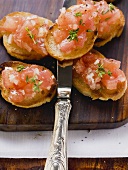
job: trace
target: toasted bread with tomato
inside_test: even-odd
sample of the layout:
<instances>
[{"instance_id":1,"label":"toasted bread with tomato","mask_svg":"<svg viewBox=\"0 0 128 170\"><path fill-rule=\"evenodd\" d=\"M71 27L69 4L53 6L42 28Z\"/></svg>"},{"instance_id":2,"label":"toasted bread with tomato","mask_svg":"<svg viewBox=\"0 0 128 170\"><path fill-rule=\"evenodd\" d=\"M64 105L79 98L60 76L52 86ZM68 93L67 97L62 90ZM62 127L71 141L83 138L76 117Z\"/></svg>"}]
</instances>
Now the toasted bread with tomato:
<instances>
[{"instance_id":1,"label":"toasted bread with tomato","mask_svg":"<svg viewBox=\"0 0 128 170\"><path fill-rule=\"evenodd\" d=\"M68 29L68 33L62 42L65 41L68 43L72 43L72 42L76 43L80 41L79 40L77 37L79 33L82 26L86 25L83 20L82 17L82 13L80 12L77 12L72 16L78 18L77 15L77 14L81 15L79 17L79 24L77 24L77 29L69 28L70 26L70 24L66 24L65 22L64 29L59 26L58 22L55 23L49 30L45 40L45 45L47 50L50 55L60 61L66 60L70 60L78 58L85 54L92 48L97 37L98 36L97 31L97 26L99 21L99 17L97 15L93 18L94 17L90 18L94 20L94 30L89 29L90 27L90 25L88 26L88 30L84 30L82 33L86 32L86 39L83 46L77 46L76 44L75 48L72 49L68 51L64 51L60 49L60 44L58 43L56 43L56 38L60 37L59 36L55 38L53 34L57 31L63 31L63 29L66 33ZM74 9L78 8L78 10L83 7L84 8L86 7L83 5L75 5L70 7L64 12L67 13L67 14L74 10L75 11ZM62 8L62 12L58 18L59 20L61 19L61 15L63 15L63 10ZM85 11L86 14L91 16L93 12L91 14ZM83 38L85 37L81 37L81 39ZM66 18L65 21L66 23ZM72 23L71 24L72 26Z\"/></svg>"},{"instance_id":2,"label":"toasted bread with tomato","mask_svg":"<svg viewBox=\"0 0 128 170\"><path fill-rule=\"evenodd\" d=\"M101 53L95 50L92 50L89 52L82 58L75 60L73 66L73 84L76 89L81 93L86 96L88 96L92 98L93 100L97 99L104 100L108 100L110 99L114 101L120 99L124 94L127 88L127 81L123 71L119 69L115 70L112 68L111 68L111 72L108 68L106 72L106 67L105 65L100 63L100 61L106 57L101 54ZM88 63L90 59L90 55L92 55L94 56L92 57L96 59L92 61L95 63L90 63L90 66ZM120 73L115 78L116 71ZM113 67L113 64L115 61L116 60L111 60L113 63L112 63L111 67ZM113 85L115 81L117 81L116 86L113 86ZM80 63L82 63L82 65L77 65ZM87 60L86 58L87 56L88 58ZM108 63L109 61L110 59L108 59ZM119 60L117 63L119 64ZM105 81L105 77L106 75L106 79ZM84 61L84 59L85 60L85 64ZM82 68L82 72L81 70ZM85 73L86 71L86 75ZM112 78L112 82L111 80Z\"/></svg>"},{"instance_id":3,"label":"toasted bread with tomato","mask_svg":"<svg viewBox=\"0 0 128 170\"><path fill-rule=\"evenodd\" d=\"M0 65L0 88L2 97L8 102L12 104L13 105L24 108L31 108L40 106L45 103L51 101L54 96L56 92L56 88L57 84L56 79L52 72L43 66L28 64L22 62L16 61L10 61L4 63ZM30 73L31 74L33 75L31 77Z\"/></svg>"},{"instance_id":4,"label":"toasted bread with tomato","mask_svg":"<svg viewBox=\"0 0 128 170\"><path fill-rule=\"evenodd\" d=\"M26 12L12 12L4 17L4 18L0 20L0 37L3 37L3 43L8 53L12 56L19 59L24 60L39 60L48 55L48 53L44 45L44 42L43 42L46 36L49 27L53 25L52 21L49 20L45 18ZM27 24L27 22L30 22L30 24ZM15 25L17 21L17 23L19 24ZM19 17L20 19L16 19ZM18 41L15 40L19 39L18 40ZM46 29L47 27L47 31ZM18 34L17 32L18 30Z\"/></svg>"}]
</instances>

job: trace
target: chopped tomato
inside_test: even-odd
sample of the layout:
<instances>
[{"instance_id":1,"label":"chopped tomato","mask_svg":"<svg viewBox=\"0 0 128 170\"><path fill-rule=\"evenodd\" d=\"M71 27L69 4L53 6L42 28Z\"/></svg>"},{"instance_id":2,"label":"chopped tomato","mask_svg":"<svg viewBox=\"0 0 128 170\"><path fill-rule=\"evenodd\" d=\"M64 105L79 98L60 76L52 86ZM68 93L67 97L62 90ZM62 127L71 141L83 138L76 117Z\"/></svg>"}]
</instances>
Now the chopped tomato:
<instances>
[{"instance_id":1,"label":"chopped tomato","mask_svg":"<svg viewBox=\"0 0 128 170\"><path fill-rule=\"evenodd\" d=\"M110 76L106 74L104 75L101 81L106 88L111 90L116 89L117 89L118 82L119 83L125 81L125 76L122 70L118 69L115 69L112 73L112 75Z\"/></svg>"},{"instance_id":2,"label":"chopped tomato","mask_svg":"<svg viewBox=\"0 0 128 170\"><path fill-rule=\"evenodd\" d=\"M76 47L75 44L75 40L70 41L67 39L63 40L60 44L60 48L62 52L69 53Z\"/></svg>"},{"instance_id":3,"label":"chopped tomato","mask_svg":"<svg viewBox=\"0 0 128 170\"><path fill-rule=\"evenodd\" d=\"M10 100L15 103L19 103L23 101L24 99L24 95L23 91L19 90L11 90L9 96Z\"/></svg>"},{"instance_id":4,"label":"chopped tomato","mask_svg":"<svg viewBox=\"0 0 128 170\"><path fill-rule=\"evenodd\" d=\"M69 33L68 29L67 31L63 30L57 30L53 32L54 39L57 44L61 43L64 39L68 37Z\"/></svg>"},{"instance_id":5,"label":"chopped tomato","mask_svg":"<svg viewBox=\"0 0 128 170\"><path fill-rule=\"evenodd\" d=\"M13 82L9 80L9 75L12 74L13 71L11 70L4 70L2 71L2 75L3 85L4 85L6 89L13 89L14 87L14 83Z\"/></svg>"},{"instance_id":6,"label":"chopped tomato","mask_svg":"<svg viewBox=\"0 0 128 170\"><path fill-rule=\"evenodd\" d=\"M113 59L108 59L110 60L106 59L103 59L103 64L104 68L106 68L108 70L113 71L115 69L119 69L120 67L121 62L117 60Z\"/></svg>"},{"instance_id":7,"label":"chopped tomato","mask_svg":"<svg viewBox=\"0 0 128 170\"><path fill-rule=\"evenodd\" d=\"M42 70L44 71L41 71L38 77L39 83L40 81L40 86L38 86L42 89L44 89L45 88L49 90L51 86L54 82L53 81L53 77L51 77L51 73L47 70Z\"/></svg>"}]
</instances>

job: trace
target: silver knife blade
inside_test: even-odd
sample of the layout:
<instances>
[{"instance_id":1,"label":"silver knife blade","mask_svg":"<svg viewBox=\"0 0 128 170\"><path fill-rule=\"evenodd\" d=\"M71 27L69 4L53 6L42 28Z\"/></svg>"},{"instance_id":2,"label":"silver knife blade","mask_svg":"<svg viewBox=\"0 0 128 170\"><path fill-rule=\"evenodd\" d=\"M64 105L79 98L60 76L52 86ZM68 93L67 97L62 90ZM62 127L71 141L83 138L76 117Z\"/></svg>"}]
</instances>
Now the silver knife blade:
<instances>
[{"instance_id":1,"label":"silver knife blade","mask_svg":"<svg viewBox=\"0 0 128 170\"><path fill-rule=\"evenodd\" d=\"M50 151L47 159L46 162L44 170L68 170L67 148L67 138L68 124L68 120L71 109L72 105L71 107L70 99L72 84L72 66L61 67L59 63L59 61L57 61L57 80L58 84L57 91L57 97L58 99L55 105L55 118L53 134L50 149ZM63 7L65 7L67 8L71 6L76 4L76 0L64 0L63 3Z\"/></svg>"},{"instance_id":2,"label":"silver knife blade","mask_svg":"<svg viewBox=\"0 0 128 170\"><path fill-rule=\"evenodd\" d=\"M72 83L72 66L61 67L59 64L58 60L57 63L57 80L58 82L57 95L58 98L70 98Z\"/></svg>"},{"instance_id":3,"label":"silver knife blade","mask_svg":"<svg viewBox=\"0 0 128 170\"><path fill-rule=\"evenodd\" d=\"M77 0L64 0L63 3L63 7L67 8L73 5L77 4Z\"/></svg>"}]
</instances>

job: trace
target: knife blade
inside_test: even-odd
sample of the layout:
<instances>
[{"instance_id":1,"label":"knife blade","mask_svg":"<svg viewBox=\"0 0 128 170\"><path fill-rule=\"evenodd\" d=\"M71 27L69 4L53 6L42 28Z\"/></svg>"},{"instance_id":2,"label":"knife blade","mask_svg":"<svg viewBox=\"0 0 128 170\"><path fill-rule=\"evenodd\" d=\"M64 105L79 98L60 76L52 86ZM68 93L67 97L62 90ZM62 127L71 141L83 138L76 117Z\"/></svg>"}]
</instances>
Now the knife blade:
<instances>
[{"instance_id":1,"label":"knife blade","mask_svg":"<svg viewBox=\"0 0 128 170\"><path fill-rule=\"evenodd\" d=\"M61 67L59 63L59 61L57 61L57 80L58 84L57 91L57 101L55 105L55 119L53 133L50 149L46 162L44 170L68 170L67 147L67 140L68 122L69 116L71 109L72 106L71 105L70 99L72 84L72 66ZM76 0L64 0L63 4L64 5L62 6L67 8L74 4L76 4Z\"/></svg>"}]
</instances>

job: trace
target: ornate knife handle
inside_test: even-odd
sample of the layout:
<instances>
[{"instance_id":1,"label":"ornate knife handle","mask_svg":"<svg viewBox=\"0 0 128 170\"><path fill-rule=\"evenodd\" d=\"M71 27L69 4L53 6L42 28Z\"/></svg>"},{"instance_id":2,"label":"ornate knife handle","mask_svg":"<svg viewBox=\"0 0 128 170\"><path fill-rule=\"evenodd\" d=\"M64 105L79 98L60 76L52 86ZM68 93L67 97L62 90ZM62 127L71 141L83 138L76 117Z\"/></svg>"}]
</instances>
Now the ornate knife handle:
<instances>
[{"instance_id":1,"label":"ornate knife handle","mask_svg":"<svg viewBox=\"0 0 128 170\"><path fill-rule=\"evenodd\" d=\"M59 99L55 106L55 120L53 134L52 140L50 148L50 151L48 157L46 161L46 164L44 170L68 170L67 152L67 140L68 122L69 114L71 109L71 105L70 100L66 99Z\"/></svg>"}]
</instances>

